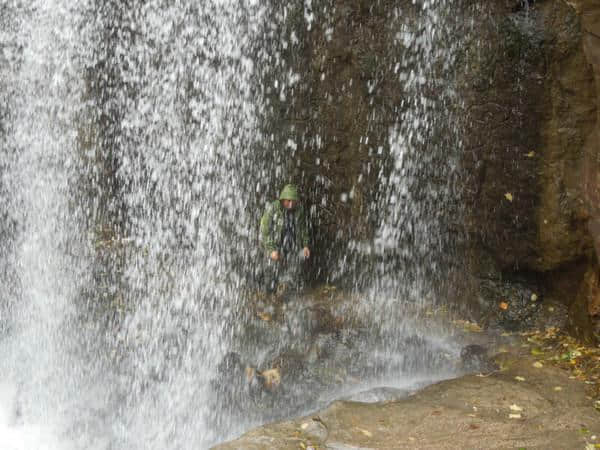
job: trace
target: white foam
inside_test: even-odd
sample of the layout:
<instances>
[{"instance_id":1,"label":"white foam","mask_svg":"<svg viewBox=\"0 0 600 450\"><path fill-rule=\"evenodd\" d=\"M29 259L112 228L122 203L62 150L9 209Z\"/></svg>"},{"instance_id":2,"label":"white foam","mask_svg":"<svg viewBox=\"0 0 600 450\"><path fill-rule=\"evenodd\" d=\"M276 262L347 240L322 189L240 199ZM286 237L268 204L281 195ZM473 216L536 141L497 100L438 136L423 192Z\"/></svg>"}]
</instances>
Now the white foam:
<instances>
[{"instance_id":1,"label":"white foam","mask_svg":"<svg viewBox=\"0 0 600 450\"><path fill-rule=\"evenodd\" d=\"M0 449L5 450L66 450L67 446L61 445L51 429L45 426L21 423L20 419L17 415L17 388L14 384L5 382L0 382Z\"/></svg>"}]
</instances>

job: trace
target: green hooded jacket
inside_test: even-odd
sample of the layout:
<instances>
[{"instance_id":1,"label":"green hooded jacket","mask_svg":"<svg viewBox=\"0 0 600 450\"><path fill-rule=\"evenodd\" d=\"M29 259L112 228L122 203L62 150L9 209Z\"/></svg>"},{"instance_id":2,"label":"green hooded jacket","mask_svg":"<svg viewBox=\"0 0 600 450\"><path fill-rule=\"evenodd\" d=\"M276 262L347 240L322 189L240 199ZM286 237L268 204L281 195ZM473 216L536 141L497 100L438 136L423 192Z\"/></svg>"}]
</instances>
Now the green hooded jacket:
<instances>
[{"instance_id":1,"label":"green hooded jacket","mask_svg":"<svg viewBox=\"0 0 600 450\"><path fill-rule=\"evenodd\" d=\"M282 232L284 224L284 219L285 209L281 204L280 200L276 200L268 204L260 222L260 233L261 243L264 249L269 253L280 250L281 246ZM303 206L299 204L294 208L294 214L297 244L299 248L307 247L309 243L309 237L306 222L306 218Z\"/></svg>"}]
</instances>

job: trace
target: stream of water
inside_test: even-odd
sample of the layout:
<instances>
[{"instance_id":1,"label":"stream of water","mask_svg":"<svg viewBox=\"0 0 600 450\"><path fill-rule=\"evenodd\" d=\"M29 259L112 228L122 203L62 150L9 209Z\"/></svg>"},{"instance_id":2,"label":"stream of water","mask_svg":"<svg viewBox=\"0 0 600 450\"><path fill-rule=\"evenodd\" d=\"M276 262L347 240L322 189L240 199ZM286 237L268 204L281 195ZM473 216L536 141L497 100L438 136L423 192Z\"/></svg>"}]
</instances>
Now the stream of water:
<instances>
[{"instance_id":1,"label":"stream of water","mask_svg":"<svg viewBox=\"0 0 600 450\"><path fill-rule=\"evenodd\" d=\"M458 348L446 331L424 327L417 312L440 302L453 243L444 228L455 191L456 154L460 147L459 131L452 127L447 105L454 96L449 78L456 48L449 43L446 23L453 1L402 2L390 12L391 56L386 65L407 94L391 123L386 140L379 145L389 153L389 167L379 175L377 231L371 242L350 242L347 252L368 253L375 259L368 288L344 293L331 308L334 320L351 308L358 321L332 327L322 322L323 304L318 289L290 297L273 321L265 321L248 312L256 291L251 272L261 255L257 247L257 219L267 198L266 187L288 177L280 159L297 152L294 143L269 155L267 92L277 88L282 99L303 74L287 73L284 58L270 46L277 30L289 25L288 9L253 0L223 1L130 0L126 1L6 0L0 3L0 250L0 449L173 449L206 448L258 424L313 410L336 398L383 384L408 391L453 374ZM275 360L288 370L284 385L276 393L254 385L245 368L268 370ZM309 31L319 28L318 18L332 14L336 1L318 5L306 0L289 4L302 12L300 26ZM350 270L343 254L337 272ZM286 73L282 80L269 79L275 73ZM438 151L424 151L433 141Z\"/></svg>"}]
</instances>

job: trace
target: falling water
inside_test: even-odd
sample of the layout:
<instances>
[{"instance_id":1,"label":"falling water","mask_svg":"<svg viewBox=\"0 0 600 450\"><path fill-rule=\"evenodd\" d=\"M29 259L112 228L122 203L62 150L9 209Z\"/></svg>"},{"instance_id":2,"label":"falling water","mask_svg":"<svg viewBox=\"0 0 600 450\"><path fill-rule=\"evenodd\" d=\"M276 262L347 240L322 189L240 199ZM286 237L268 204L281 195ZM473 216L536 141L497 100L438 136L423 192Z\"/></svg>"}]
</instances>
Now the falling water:
<instances>
[{"instance_id":1,"label":"falling water","mask_svg":"<svg viewBox=\"0 0 600 450\"><path fill-rule=\"evenodd\" d=\"M272 116L264 96L275 89L283 102L299 76L286 67L285 58L269 46L290 19L274 7L253 0L82 2L55 1L2 2L0 46L0 152L2 223L0 347L3 413L0 427L6 448L203 448L257 424L315 408L350 390L336 379L327 384L308 376L281 396L263 396L258 403L271 409L258 411L256 398L249 398L244 377L223 380L223 369L234 354L249 362L288 348L299 354L310 351L309 332L302 307L289 306L290 322L276 330L244 313L256 257L256 212L267 199L263 189L288 177L290 168L278 163L298 150L293 139L277 149L265 123ZM443 213L452 195L458 134L445 107L454 95L449 81L453 60L446 20L452 1L432 1L396 9L389 25L393 33L389 70L406 93L406 101L391 119L387 141L381 143L391 162L378 179L377 234L369 246L375 256L367 287L360 287L367 328L336 338L329 360L316 368L329 374L347 364L366 386L384 379L399 386L426 373L428 381L451 374L448 355L457 349L443 334L421 329L415 321L402 319L405 304L431 305L451 243L444 227L449 217ZM326 10L304 1L301 27L309 30ZM348 255L363 244L353 242Z\"/></svg>"}]
</instances>

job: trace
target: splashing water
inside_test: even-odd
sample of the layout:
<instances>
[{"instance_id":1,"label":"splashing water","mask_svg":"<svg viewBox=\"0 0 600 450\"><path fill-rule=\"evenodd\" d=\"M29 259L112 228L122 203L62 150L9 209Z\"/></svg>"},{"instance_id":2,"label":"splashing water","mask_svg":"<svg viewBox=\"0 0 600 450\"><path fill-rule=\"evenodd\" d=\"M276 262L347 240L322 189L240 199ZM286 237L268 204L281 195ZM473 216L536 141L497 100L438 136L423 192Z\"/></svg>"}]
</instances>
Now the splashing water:
<instances>
[{"instance_id":1,"label":"splashing water","mask_svg":"<svg viewBox=\"0 0 600 450\"><path fill-rule=\"evenodd\" d=\"M250 321L244 311L245 294L257 253L255 248L256 208L265 199L255 191L286 177L285 169L275 170L260 151L273 136L264 136L266 111L261 84L272 66L284 63L266 44L286 20L255 0L194 2L188 1L71 2L58 0L1 3L0 136L0 204L7 213L2 218L0 358L2 448L175 448L204 448L258 423L315 408L343 391L332 373L346 365L368 385L382 379L404 386L407 378L431 381L450 374L443 355L457 351L443 334L424 330L416 321L403 319L402 302L428 302L449 244L443 232L443 201L453 194L452 180L440 183L438 179L453 170L452 155L424 152L425 144L450 145L457 130L440 138L450 118L439 112L452 95L442 78L451 68L454 49L441 45L447 39L441 22L453 2L423 2L412 24L404 23L400 9L391 24L399 52L390 64L406 92L406 102L391 125L387 144L394 168L382 177L378 208L383 211L374 245L379 257L363 307L370 329L357 332L358 345L346 345L345 336L321 335L314 344L308 337L306 308L291 303L288 311L293 320L278 330ZM314 348L330 357L316 368L334 380L325 386L306 375L281 398L260 398L270 411L255 411L257 400L248 398L243 379L219 383L220 369L233 350L250 360L266 360L283 349L308 355ZM319 5L305 0L302 15L307 31L316 28ZM290 90L298 76L284 70ZM274 84L285 101L285 82ZM307 401L301 400L311 388L317 393ZM297 151L292 140L288 151Z\"/></svg>"}]
</instances>

